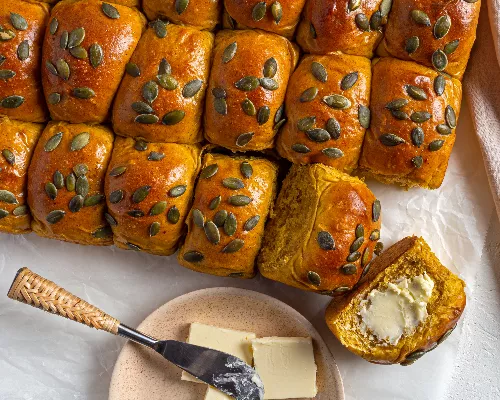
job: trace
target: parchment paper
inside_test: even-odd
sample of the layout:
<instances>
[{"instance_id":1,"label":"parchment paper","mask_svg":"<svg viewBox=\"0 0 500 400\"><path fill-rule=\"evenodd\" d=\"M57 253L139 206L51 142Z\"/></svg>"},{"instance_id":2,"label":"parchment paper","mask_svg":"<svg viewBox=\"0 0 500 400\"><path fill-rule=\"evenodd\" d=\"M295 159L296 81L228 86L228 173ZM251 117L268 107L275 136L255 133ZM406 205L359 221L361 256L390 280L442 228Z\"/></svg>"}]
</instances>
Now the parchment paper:
<instances>
[{"instance_id":1,"label":"parchment paper","mask_svg":"<svg viewBox=\"0 0 500 400\"><path fill-rule=\"evenodd\" d=\"M123 340L7 299L6 294L17 269L26 266L57 283L131 326L135 326L156 308L178 295L205 287L229 286L242 287L270 294L291 305L312 321L329 345L343 375L347 399L387 400L392 399L442 399L450 379L462 331L461 325L451 337L434 351L410 367L372 365L346 351L328 331L323 320L324 309L329 300L323 296L303 292L259 277L250 281L214 277L189 271L177 265L174 257L160 257L112 248L86 247L40 238L33 234L22 236L0 234L0 399L5 400L89 400L106 399L112 370ZM423 236L444 264L461 275L468 285L468 296L474 296L475 273L479 268L488 221L493 217L493 204L478 146L466 107L462 107L456 143L442 189L431 191L415 189L407 191L373 182L367 183L382 202L383 214L382 240L388 246L404 236L414 234Z\"/></svg>"}]
</instances>

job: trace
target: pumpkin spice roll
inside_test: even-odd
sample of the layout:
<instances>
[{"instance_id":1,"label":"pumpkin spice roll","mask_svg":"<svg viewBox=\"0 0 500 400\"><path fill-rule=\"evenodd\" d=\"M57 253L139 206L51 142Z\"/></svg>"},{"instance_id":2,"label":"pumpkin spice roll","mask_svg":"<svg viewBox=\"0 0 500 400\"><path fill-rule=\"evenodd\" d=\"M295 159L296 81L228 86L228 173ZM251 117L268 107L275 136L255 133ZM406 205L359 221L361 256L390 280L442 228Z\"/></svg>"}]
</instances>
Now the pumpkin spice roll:
<instances>
[{"instance_id":1,"label":"pumpkin spice roll","mask_svg":"<svg viewBox=\"0 0 500 400\"><path fill-rule=\"evenodd\" d=\"M124 6L93 0L67 0L59 3L53 8L43 48L42 71L42 80L45 94L52 119L68 121L74 123L101 123L108 120L109 110L125 69L125 65L129 60L143 31L145 19L137 10Z\"/></svg>"},{"instance_id":2,"label":"pumpkin spice roll","mask_svg":"<svg viewBox=\"0 0 500 400\"><path fill-rule=\"evenodd\" d=\"M380 237L381 219L381 205L365 184L360 180L321 164L313 164L308 166L293 165L284 182L265 232L264 241L258 259L259 272L265 277L302 289L328 295L339 295L352 289L357 282L366 274L374 254L378 254L382 249L382 243L378 241Z\"/></svg>"},{"instance_id":3,"label":"pumpkin spice roll","mask_svg":"<svg viewBox=\"0 0 500 400\"><path fill-rule=\"evenodd\" d=\"M366 128L368 128L370 121L369 99L371 78L371 61L363 57L338 54L326 56L309 55L304 57L290 79L285 100L287 120L277 140L277 148L280 155L297 164L322 163L350 173L357 165Z\"/></svg>"},{"instance_id":4,"label":"pumpkin spice roll","mask_svg":"<svg viewBox=\"0 0 500 400\"><path fill-rule=\"evenodd\" d=\"M109 245L113 243L111 230L104 218L105 205L104 192L104 178L111 154L113 143L113 134L109 128L97 125L91 126L83 124L69 124L65 122L50 122L44 130L35 149L28 173L28 203L33 217L32 230L40 236L89 245Z\"/></svg>"},{"instance_id":5,"label":"pumpkin spice roll","mask_svg":"<svg viewBox=\"0 0 500 400\"><path fill-rule=\"evenodd\" d=\"M28 167L37 141L43 129L43 125L39 124L11 120L7 117L0 117L0 231L15 234L27 233L31 230L30 226L31 218L26 200L27 194L27 177Z\"/></svg>"},{"instance_id":6,"label":"pumpkin spice roll","mask_svg":"<svg viewBox=\"0 0 500 400\"><path fill-rule=\"evenodd\" d=\"M365 176L370 176L384 183L395 183L405 187L419 186L431 189L439 188L443 180L455 139L455 130L460 109L462 92L461 83L456 79L447 77L429 68L411 62L382 57L373 67L373 82L378 82L373 87L371 98L372 121L365 137L358 171Z\"/></svg>"},{"instance_id":7,"label":"pumpkin spice roll","mask_svg":"<svg viewBox=\"0 0 500 400\"><path fill-rule=\"evenodd\" d=\"M205 108L204 123L205 136L208 141L235 151L261 150L273 147L274 138L280 126L284 123L283 104L289 77L296 64L298 54L294 46L286 38L273 34L255 30L245 30L243 31L221 31L216 35L212 69L210 76Z\"/></svg>"},{"instance_id":8,"label":"pumpkin spice roll","mask_svg":"<svg viewBox=\"0 0 500 400\"><path fill-rule=\"evenodd\" d=\"M48 115L43 93L40 72L43 39L49 15L49 9L47 5L33 2L14 0L1 0L0 5L0 116L4 115L14 119L31 122L42 122L47 120Z\"/></svg>"},{"instance_id":9,"label":"pumpkin spice roll","mask_svg":"<svg viewBox=\"0 0 500 400\"><path fill-rule=\"evenodd\" d=\"M297 42L306 53L321 54L327 54L339 51L348 54L371 58L383 35L382 30L387 21L387 17L391 8L392 0L371 0L367 1L353 0L343 0L339 1L329 0L308 0L305 6L301 21L297 31Z\"/></svg>"},{"instance_id":10,"label":"pumpkin spice roll","mask_svg":"<svg viewBox=\"0 0 500 400\"><path fill-rule=\"evenodd\" d=\"M181 265L196 271L221 276L252 278L255 274L255 260L260 248L265 222L272 205L276 190L277 168L276 164L264 158L248 157L232 157L220 154L205 154L201 172L196 186L194 203L187 219L188 231L185 242L179 252L178 260Z\"/></svg>"},{"instance_id":11,"label":"pumpkin spice roll","mask_svg":"<svg viewBox=\"0 0 500 400\"><path fill-rule=\"evenodd\" d=\"M166 36L159 32L156 25L164 23L157 20L143 35L127 67L114 104L113 115L113 126L116 133L123 136L139 137L152 142L196 143L202 141L201 122L213 43L213 33L171 24L166 27Z\"/></svg>"},{"instance_id":12,"label":"pumpkin spice roll","mask_svg":"<svg viewBox=\"0 0 500 400\"><path fill-rule=\"evenodd\" d=\"M140 250L159 255L169 255L175 252L179 241L185 230L184 220L190 208L196 175L199 171L201 147L197 145L185 145L169 143L148 143L130 138L121 138L117 137L105 181L105 190L108 208L108 213L105 217L112 227L114 235L114 243L117 247L139 251Z\"/></svg>"},{"instance_id":13,"label":"pumpkin spice roll","mask_svg":"<svg viewBox=\"0 0 500 400\"><path fill-rule=\"evenodd\" d=\"M446 72L456 78L461 79L465 70L475 38L481 2L477 0L459 0L451 2L441 0L432 2L427 2L419 0L394 0L390 17L386 29L383 44L388 53L397 58L414 61L437 70Z\"/></svg>"}]
</instances>

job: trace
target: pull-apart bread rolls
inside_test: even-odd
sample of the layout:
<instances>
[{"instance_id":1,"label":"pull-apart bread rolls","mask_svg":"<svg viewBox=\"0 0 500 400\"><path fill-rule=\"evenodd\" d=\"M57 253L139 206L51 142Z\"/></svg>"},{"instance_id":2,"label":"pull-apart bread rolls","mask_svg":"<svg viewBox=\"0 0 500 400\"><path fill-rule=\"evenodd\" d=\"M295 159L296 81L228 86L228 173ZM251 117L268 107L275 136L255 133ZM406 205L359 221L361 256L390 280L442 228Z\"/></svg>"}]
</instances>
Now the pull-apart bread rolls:
<instances>
[{"instance_id":1,"label":"pull-apart bread rolls","mask_svg":"<svg viewBox=\"0 0 500 400\"><path fill-rule=\"evenodd\" d=\"M0 114L14 119L31 122L42 122L46 120L48 115L43 94L40 72L43 39L49 15L49 9L47 5L33 2L14 0L1 0L0 5Z\"/></svg>"},{"instance_id":2,"label":"pull-apart bread rolls","mask_svg":"<svg viewBox=\"0 0 500 400\"><path fill-rule=\"evenodd\" d=\"M42 74L43 87L52 119L68 121L74 123L101 123L108 119L110 107L123 75L126 66L138 42L144 27L144 17L137 10L124 6L93 0L66 0L59 3L53 8L43 47Z\"/></svg>"},{"instance_id":3,"label":"pull-apart bread rolls","mask_svg":"<svg viewBox=\"0 0 500 400\"><path fill-rule=\"evenodd\" d=\"M104 218L105 205L104 192L104 178L111 154L113 143L113 134L110 129L103 126L91 126L83 124L70 124L63 122L50 122L42 133L35 150L28 172L28 203L33 217L32 226L33 231L41 236L87 245L109 245L113 243L111 230Z\"/></svg>"},{"instance_id":4,"label":"pull-apart bread rolls","mask_svg":"<svg viewBox=\"0 0 500 400\"><path fill-rule=\"evenodd\" d=\"M214 55L207 94L204 121L205 136L208 141L235 151L261 150L273 147L274 137L280 127L284 122L283 105L288 81L297 61L297 51L286 38L261 31L247 30L243 31L221 31L216 35Z\"/></svg>"},{"instance_id":5,"label":"pull-apart bread rolls","mask_svg":"<svg viewBox=\"0 0 500 400\"><path fill-rule=\"evenodd\" d=\"M380 251L381 205L365 184L358 179L321 164L313 164L308 166L293 165L284 182L266 230L263 244L258 260L259 272L266 277L302 289L328 295L338 295L350 290L367 271L372 257Z\"/></svg>"},{"instance_id":6,"label":"pull-apart bread rolls","mask_svg":"<svg viewBox=\"0 0 500 400\"><path fill-rule=\"evenodd\" d=\"M205 95L208 79L213 41L213 33L171 24L166 25L166 31L159 31L157 25L165 23L156 20L142 37L131 59L126 68L127 72L122 81L114 104L113 117L113 125L115 133L124 136L140 137L148 141L157 142L195 143L202 141L201 122Z\"/></svg>"},{"instance_id":7,"label":"pull-apart bread rolls","mask_svg":"<svg viewBox=\"0 0 500 400\"><path fill-rule=\"evenodd\" d=\"M431 2L419 0L394 0L391 12L384 36L384 47L392 56L406 60L412 60L437 70L445 72L456 78L461 79L465 70L472 47L476 37L476 32L481 2L477 0L460 0L452 1L440 0Z\"/></svg>"},{"instance_id":8,"label":"pull-apart bread rolls","mask_svg":"<svg viewBox=\"0 0 500 400\"><path fill-rule=\"evenodd\" d=\"M223 19L224 28L235 29L233 28L244 29L253 28L272 32L286 37L291 39L299 22L301 13L306 0L283 0L279 1L271 0L267 1L253 0L225 0L224 5L226 14Z\"/></svg>"},{"instance_id":9,"label":"pull-apart bread rolls","mask_svg":"<svg viewBox=\"0 0 500 400\"><path fill-rule=\"evenodd\" d=\"M105 217L112 227L114 235L114 243L117 247L139 251L140 250L159 255L170 255L176 251L178 242L184 231L184 221L190 207L196 177L200 164L200 147L196 145L184 145L169 143L148 143L130 138L122 138L116 137L112 157L106 176L105 190L108 208L108 213Z\"/></svg>"},{"instance_id":10,"label":"pull-apart bread rolls","mask_svg":"<svg viewBox=\"0 0 500 400\"><path fill-rule=\"evenodd\" d=\"M255 260L259 251L267 216L272 205L276 190L277 166L267 159L250 157L233 157L217 154L206 154L196 187L194 203L186 222L188 226L188 234L178 256L179 263L188 268L201 272L222 276L249 278L255 276Z\"/></svg>"},{"instance_id":11,"label":"pull-apart bread rolls","mask_svg":"<svg viewBox=\"0 0 500 400\"><path fill-rule=\"evenodd\" d=\"M363 56L371 58L375 49L382 38L382 27L387 21L387 17L391 6L392 0L370 0L366 1L354 0L308 0L305 6L302 18L297 33L297 42L305 52L316 54L326 54L339 51L348 54Z\"/></svg>"},{"instance_id":12,"label":"pull-apart bread rolls","mask_svg":"<svg viewBox=\"0 0 500 400\"><path fill-rule=\"evenodd\" d=\"M310 55L304 57L290 79L286 96L286 107L287 121L278 137L277 146L280 155L297 164L304 164L320 162L349 173L357 167L366 128L368 128L370 120L369 99L370 94L371 68L370 60L364 57L335 54L337 55L321 56Z\"/></svg>"},{"instance_id":13,"label":"pull-apart bread rolls","mask_svg":"<svg viewBox=\"0 0 500 400\"><path fill-rule=\"evenodd\" d=\"M455 327L466 305L465 283L441 264L423 239L414 236L405 238L393 245L372 262L370 270L356 289L342 298L333 300L326 312L326 322L330 329L347 349L373 363L410 365L426 353L434 349L448 337Z\"/></svg>"},{"instance_id":14,"label":"pull-apart bread rolls","mask_svg":"<svg viewBox=\"0 0 500 400\"><path fill-rule=\"evenodd\" d=\"M373 87L370 106L372 113L370 128L365 136L362 153L359 164L361 173L375 178L383 183L395 183L405 187L419 186L431 189L437 188L442 184L455 138L455 130L460 109L462 91L460 81L445 76L433 70L415 63L388 58L381 58L373 67L373 82L378 82Z\"/></svg>"},{"instance_id":15,"label":"pull-apart bread rolls","mask_svg":"<svg viewBox=\"0 0 500 400\"><path fill-rule=\"evenodd\" d=\"M43 125L39 124L15 121L5 117L0 117L0 231L15 234L22 233L26 233L31 230L30 223L31 219L27 203L27 177L28 167L37 141L43 129Z\"/></svg>"},{"instance_id":16,"label":"pull-apart bread rolls","mask_svg":"<svg viewBox=\"0 0 500 400\"><path fill-rule=\"evenodd\" d=\"M142 0L142 5L144 12L149 20L162 19L166 19L178 25L190 25L205 30L214 30L216 26L220 21L220 17L222 6L222 0Z\"/></svg>"}]
</instances>

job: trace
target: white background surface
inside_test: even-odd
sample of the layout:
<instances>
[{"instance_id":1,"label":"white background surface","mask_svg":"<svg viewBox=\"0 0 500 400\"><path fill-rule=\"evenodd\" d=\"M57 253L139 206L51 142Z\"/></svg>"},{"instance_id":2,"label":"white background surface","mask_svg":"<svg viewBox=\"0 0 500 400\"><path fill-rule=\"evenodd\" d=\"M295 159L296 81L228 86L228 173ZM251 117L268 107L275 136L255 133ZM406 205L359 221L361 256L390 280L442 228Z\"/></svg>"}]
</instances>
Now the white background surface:
<instances>
[{"instance_id":1,"label":"white background surface","mask_svg":"<svg viewBox=\"0 0 500 400\"><path fill-rule=\"evenodd\" d=\"M312 321L329 345L337 361L344 380L346 399L380 400L399 399L423 400L428 399L499 399L500 321L500 228L488 186L479 150L467 111L464 105L457 133L457 140L445 181L441 189L434 191L416 189L406 192L397 188L368 182L369 186L381 200L383 208L382 240L388 245L407 235L416 234L424 237L445 265L461 275L468 285L468 305L462 323L453 335L437 349L410 367L372 365L344 350L329 332L323 320L324 309L328 302L326 297L300 291L259 277L250 281L214 277L189 271L177 265L174 257L160 257L112 248L91 248L40 238L34 235L18 236L0 234L0 400L63 400L76 399L95 400L106 399L111 373L123 339L76 324L7 299L5 295L17 269L26 266L57 283L131 326L135 326L156 308L178 295L205 287L228 286L242 287L270 294L291 305Z\"/></svg>"}]
</instances>

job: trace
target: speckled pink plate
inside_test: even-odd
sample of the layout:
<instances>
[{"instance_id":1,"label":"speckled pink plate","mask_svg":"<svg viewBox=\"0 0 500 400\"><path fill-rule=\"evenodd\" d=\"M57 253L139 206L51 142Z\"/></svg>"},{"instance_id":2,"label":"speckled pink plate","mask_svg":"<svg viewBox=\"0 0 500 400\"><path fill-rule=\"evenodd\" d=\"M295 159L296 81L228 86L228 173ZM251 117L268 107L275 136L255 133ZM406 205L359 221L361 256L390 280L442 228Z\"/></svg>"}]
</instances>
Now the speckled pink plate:
<instances>
[{"instance_id":1,"label":"speckled pink plate","mask_svg":"<svg viewBox=\"0 0 500 400\"><path fill-rule=\"evenodd\" d=\"M344 400L343 386L337 366L332 355L317 331L301 314L279 300L257 292L235 288L211 288L188 293L167 303L148 316L138 327L140 331L160 339L173 339L183 341L187 338L190 322L199 322L225 328L255 332L258 337L275 336L290 337L294 336L303 337L309 336L313 338L316 363L318 367L317 379L319 392L315 399L320 400ZM128 342L121 351L113 372L108 400L203 400L206 389L205 385L180 380L181 370L174 366L150 349Z\"/></svg>"}]
</instances>

